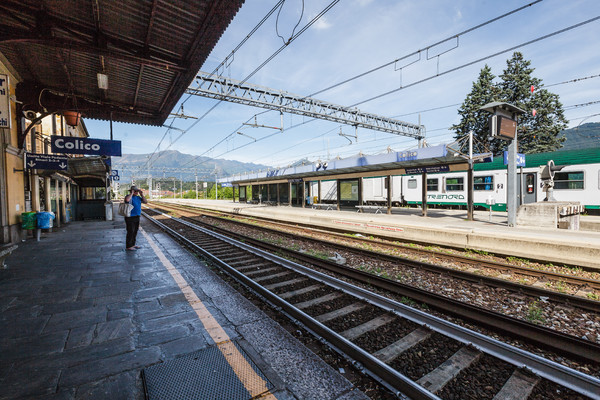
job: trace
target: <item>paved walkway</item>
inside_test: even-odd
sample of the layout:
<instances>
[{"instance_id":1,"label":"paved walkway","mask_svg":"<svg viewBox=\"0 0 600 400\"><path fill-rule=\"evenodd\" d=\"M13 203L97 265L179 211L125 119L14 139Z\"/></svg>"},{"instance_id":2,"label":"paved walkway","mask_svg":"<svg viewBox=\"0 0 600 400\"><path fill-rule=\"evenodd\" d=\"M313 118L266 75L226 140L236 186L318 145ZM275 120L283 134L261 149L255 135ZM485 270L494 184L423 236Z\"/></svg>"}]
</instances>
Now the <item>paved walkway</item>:
<instances>
[{"instance_id":1,"label":"paved walkway","mask_svg":"<svg viewBox=\"0 0 600 400\"><path fill-rule=\"evenodd\" d=\"M39 243L30 237L5 261L8 268L0 271L0 399L144 399L140 370L215 345L214 324L232 341L241 346L275 386L271 391L276 399L366 399L346 379L324 363L219 278L200 261L143 218L138 242L143 248L132 253L124 250L125 228L121 216L114 221L72 222L51 233L44 233ZM205 311L199 314L200 304Z\"/></svg>"}]
</instances>

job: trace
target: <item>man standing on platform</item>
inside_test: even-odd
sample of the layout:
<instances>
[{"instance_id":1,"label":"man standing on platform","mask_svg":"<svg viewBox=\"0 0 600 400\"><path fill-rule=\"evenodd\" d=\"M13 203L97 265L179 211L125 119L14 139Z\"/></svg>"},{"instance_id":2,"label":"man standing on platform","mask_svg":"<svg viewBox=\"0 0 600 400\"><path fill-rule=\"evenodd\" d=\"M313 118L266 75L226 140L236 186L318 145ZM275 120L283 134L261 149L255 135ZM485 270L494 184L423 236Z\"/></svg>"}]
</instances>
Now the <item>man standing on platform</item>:
<instances>
[{"instance_id":1,"label":"man standing on platform","mask_svg":"<svg viewBox=\"0 0 600 400\"><path fill-rule=\"evenodd\" d=\"M139 227L141 212L141 203L147 204L147 200L141 190L135 186L131 186L129 194L124 199L125 202L131 204L133 208L130 213L130 217L125 217L127 233L126 240L126 250L135 251L141 247L136 245L136 238Z\"/></svg>"}]
</instances>

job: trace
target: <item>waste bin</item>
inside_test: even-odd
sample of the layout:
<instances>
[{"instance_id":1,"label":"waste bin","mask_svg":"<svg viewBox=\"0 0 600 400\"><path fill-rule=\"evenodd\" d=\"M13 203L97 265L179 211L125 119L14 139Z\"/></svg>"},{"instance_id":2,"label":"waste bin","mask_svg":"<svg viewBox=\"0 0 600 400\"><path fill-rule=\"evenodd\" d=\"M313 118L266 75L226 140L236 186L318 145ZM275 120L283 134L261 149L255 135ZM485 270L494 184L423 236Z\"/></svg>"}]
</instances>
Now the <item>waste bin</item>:
<instances>
[{"instance_id":1,"label":"waste bin","mask_svg":"<svg viewBox=\"0 0 600 400\"><path fill-rule=\"evenodd\" d=\"M22 228L27 230L36 228L36 213L34 212L26 212L21 214L22 222Z\"/></svg>"},{"instance_id":2,"label":"waste bin","mask_svg":"<svg viewBox=\"0 0 600 400\"><path fill-rule=\"evenodd\" d=\"M53 221L51 220L55 219L55 214L52 212L40 212L38 213L37 214L37 228L44 229L49 229L53 227Z\"/></svg>"}]
</instances>

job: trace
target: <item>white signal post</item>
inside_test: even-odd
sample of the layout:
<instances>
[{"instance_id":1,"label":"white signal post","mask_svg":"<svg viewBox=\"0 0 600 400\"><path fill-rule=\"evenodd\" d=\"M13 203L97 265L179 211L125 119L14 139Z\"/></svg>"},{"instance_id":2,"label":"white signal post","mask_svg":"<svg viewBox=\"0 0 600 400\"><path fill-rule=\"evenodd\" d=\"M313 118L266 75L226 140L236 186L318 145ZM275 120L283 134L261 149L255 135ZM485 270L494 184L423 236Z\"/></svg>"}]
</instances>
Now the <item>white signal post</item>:
<instances>
[{"instance_id":1,"label":"white signal post","mask_svg":"<svg viewBox=\"0 0 600 400\"><path fill-rule=\"evenodd\" d=\"M510 141L508 145L507 197L506 201L508 221L508 226L513 228L516 224L518 186L517 183L517 160L518 142L517 133L518 129L517 120L518 116L526 112L511 104L502 102L493 102L483 106L479 109L489 112L493 114L490 121L491 136L501 138Z\"/></svg>"}]
</instances>

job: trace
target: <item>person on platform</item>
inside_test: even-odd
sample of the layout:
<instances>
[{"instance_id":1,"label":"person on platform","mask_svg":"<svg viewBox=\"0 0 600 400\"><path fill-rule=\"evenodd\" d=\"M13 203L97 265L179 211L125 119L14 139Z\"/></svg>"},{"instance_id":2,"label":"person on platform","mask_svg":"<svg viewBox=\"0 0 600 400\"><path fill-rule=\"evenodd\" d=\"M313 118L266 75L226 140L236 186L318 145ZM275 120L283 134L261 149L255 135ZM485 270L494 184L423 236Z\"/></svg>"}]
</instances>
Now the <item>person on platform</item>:
<instances>
[{"instance_id":1,"label":"person on platform","mask_svg":"<svg viewBox=\"0 0 600 400\"><path fill-rule=\"evenodd\" d=\"M127 229L126 242L126 250L135 251L141 247L136 245L136 238L139 227L141 212L141 203L147 204L147 200L144 196L142 190L135 186L131 186L129 193L124 199L125 203L130 203L133 207L130 214L130 217L125 217L126 229Z\"/></svg>"}]
</instances>

